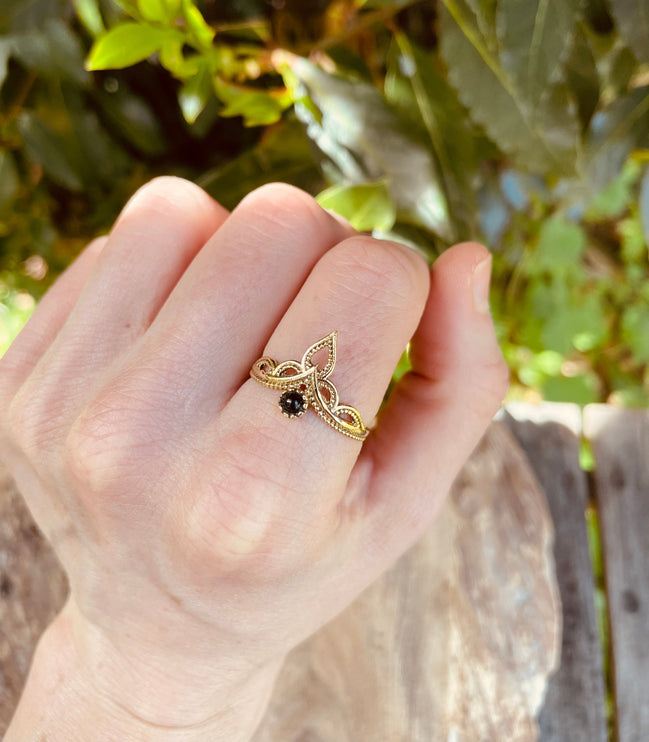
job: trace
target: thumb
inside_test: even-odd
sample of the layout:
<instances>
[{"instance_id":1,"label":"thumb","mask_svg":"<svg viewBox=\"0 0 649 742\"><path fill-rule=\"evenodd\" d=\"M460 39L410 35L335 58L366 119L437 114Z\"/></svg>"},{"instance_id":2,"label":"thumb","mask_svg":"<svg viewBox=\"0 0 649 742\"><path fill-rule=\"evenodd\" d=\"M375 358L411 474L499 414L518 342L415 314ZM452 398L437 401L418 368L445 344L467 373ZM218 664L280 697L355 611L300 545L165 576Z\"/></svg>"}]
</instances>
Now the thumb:
<instances>
[{"instance_id":1,"label":"thumb","mask_svg":"<svg viewBox=\"0 0 649 742\"><path fill-rule=\"evenodd\" d=\"M491 257L486 248L475 243L462 243L446 251L432 267L430 293L418 328L412 340L410 353L412 368L398 383L379 417L377 426L364 445L358 465L368 472L364 529L371 544L380 544L387 560L391 561L413 543L429 525L460 469L479 441L507 392L510 374L497 343L488 303Z\"/></svg>"}]
</instances>

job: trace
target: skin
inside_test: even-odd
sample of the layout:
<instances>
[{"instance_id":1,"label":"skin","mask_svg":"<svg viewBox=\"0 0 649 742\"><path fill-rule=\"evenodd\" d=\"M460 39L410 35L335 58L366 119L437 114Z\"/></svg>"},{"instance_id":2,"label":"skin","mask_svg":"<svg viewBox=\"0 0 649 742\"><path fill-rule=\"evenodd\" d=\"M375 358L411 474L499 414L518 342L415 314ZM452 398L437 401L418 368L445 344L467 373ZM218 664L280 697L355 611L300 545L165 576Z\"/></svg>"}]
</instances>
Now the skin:
<instances>
[{"instance_id":1,"label":"skin","mask_svg":"<svg viewBox=\"0 0 649 742\"><path fill-rule=\"evenodd\" d=\"M0 452L70 579L70 599L39 641L24 693L4 740L249 740L260 720L286 653L341 611L421 536L434 518L457 473L478 442L506 393L509 379L488 312L489 251L467 242L447 250L431 268L410 248L362 235L318 206L312 196L284 184L270 184L250 193L231 214L190 182L164 176L147 184L129 201L109 235L90 244L43 298L27 325L0 362ZM336 328L339 354L331 377L343 402L355 406L373 431L363 444L326 426L312 410L295 420L281 416L278 395L247 377L258 356L300 360L307 347ZM413 370L400 380L379 415L379 408L400 354L410 339Z\"/></svg>"}]
</instances>

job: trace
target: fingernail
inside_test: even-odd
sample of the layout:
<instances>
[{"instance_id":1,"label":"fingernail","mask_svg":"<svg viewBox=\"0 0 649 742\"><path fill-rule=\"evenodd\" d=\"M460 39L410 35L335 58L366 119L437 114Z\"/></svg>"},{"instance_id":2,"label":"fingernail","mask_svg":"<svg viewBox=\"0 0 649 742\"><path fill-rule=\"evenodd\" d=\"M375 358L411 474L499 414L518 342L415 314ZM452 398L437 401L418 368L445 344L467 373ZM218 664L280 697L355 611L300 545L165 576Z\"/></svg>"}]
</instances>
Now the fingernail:
<instances>
[{"instance_id":1,"label":"fingernail","mask_svg":"<svg viewBox=\"0 0 649 742\"><path fill-rule=\"evenodd\" d=\"M489 301L489 293L491 272L492 258L490 254L489 256L479 263L474 269L472 277L472 283L474 303L474 307L477 312L481 314L488 314L490 310Z\"/></svg>"}]
</instances>

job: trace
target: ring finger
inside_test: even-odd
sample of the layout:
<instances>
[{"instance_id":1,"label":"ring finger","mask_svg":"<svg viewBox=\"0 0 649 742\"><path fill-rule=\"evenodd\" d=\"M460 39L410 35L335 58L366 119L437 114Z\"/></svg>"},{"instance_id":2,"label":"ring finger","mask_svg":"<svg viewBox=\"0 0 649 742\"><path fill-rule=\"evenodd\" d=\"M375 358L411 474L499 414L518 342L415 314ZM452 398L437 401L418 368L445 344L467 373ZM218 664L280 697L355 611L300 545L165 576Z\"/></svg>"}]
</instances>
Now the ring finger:
<instances>
[{"instance_id":1,"label":"ring finger","mask_svg":"<svg viewBox=\"0 0 649 742\"><path fill-rule=\"evenodd\" d=\"M279 361L300 360L310 345L337 330L337 361L328 379L335 385L340 403L353 406L368 426L378 410L398 360L417 326L428 296L429 272L426 263L415 251L401 245L361 235L340 242L320 259L267 342L263 355ZM193 524L223 524L223 498L238 518L261 530L273 520L273 514L300 521L313 518L335 504L345 488L362 444L327 425L310 408L299 418L286 418L277 404L281 391L268 389L249 378L226 406L212 432L212 444L220 457L222 473L207 493L197 491L190 509ZM314 356L320 369L327 362L319 356Z\"/></svg>"}]
</instances>

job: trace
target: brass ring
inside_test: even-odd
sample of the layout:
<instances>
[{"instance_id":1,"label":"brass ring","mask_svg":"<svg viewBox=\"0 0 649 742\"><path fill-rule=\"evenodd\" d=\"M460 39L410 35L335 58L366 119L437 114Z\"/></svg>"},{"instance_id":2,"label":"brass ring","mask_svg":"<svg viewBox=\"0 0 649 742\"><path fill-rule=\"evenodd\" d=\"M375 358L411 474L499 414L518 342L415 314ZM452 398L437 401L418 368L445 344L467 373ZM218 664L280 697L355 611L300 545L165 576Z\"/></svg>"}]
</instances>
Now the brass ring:
<instances>
[{"instance_id":1,"label":"brass ring","mask_svg":"<svg viewBox=\"0 0 649 742\"><path fill-rule=\"evenodd\" d=\"M360 413L353 407L339 403L339 396L335 386L328 378L335 367L337 331L333 331L306 350L301 362L290 360L279 363L269 357L261 357L252 366L250 376L256 381L269 388L284 390L278 401L283 415L291 418L301 416L311 406L326 423L339 432L356 440L362 441L368 436L369 432L362 420ZM323 369L311 361L312 356L324 348L328 348L328 357Z\"/></svg>"}]
</instances>

